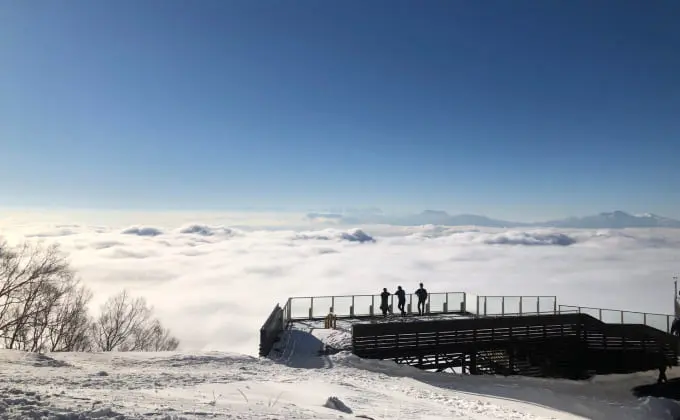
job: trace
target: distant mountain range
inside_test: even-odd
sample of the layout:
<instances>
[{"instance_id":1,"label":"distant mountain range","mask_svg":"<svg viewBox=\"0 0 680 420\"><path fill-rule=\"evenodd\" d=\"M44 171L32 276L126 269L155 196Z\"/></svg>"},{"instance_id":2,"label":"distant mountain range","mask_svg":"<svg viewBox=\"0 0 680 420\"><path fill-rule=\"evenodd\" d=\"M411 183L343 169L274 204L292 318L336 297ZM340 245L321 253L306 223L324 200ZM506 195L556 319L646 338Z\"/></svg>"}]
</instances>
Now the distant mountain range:
<instances>
[{"instance_id":1,"label":"distant mountain range","mask_svg":"<svg viewBox=\"0 0 680 420\"><path fill-rule=\"evenodd\" d=\"M582 217L571 217L565 219L531 223L524 223L492 219L484 216L467 214L451 215L444 211L432 210L426 210L421 213L407 216L393 217L380 214L346 215L334 213L309 213L306 218L310 220L327 221L342 224L388 224L404 226L415 226L431 224L436 225L459 226L472 226L502 228L523 227L543 227L599 229L646 228L680 228L680 221L648 213L646 214L634 215L621 211L606 212L595 215Z\"/></svg>"},{"instance_id":2,"label":"distant mountain range","mask_svg":"<svg viewBox=\"0 0 680 420\"><path fill-rule=\"evenodd\" d=\"M541 225L553 227L578 228L634 228L655 227L680 228L680 221L664 217L649 213L637 215L632 215L622 211L616 211L612 212L607 212L596 215L577 218L575 217L559 220L549 221L541 224Z\"/></svg>"}]
</instances>

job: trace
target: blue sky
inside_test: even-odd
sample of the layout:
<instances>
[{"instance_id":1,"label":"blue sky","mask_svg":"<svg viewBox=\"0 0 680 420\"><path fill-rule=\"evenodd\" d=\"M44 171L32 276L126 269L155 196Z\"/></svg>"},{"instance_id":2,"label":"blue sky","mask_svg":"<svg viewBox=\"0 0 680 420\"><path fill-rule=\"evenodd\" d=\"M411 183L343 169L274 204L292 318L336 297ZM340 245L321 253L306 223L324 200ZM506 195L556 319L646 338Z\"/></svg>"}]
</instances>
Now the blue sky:
<instances>
[{"instance_id":1,"label":"blue sky","mask_svg":"<svg viewBox=\"0 0 680 420\"><path fill-rule=\"evenodd\" d=\"M680 2L670 1L437 1L277 1L73 0L65 2L0 1L0 206L162 209L280 208L293 210L376 206L396 213L429 208L522 220L586 214L608 210L649 211L680 218Z\"/></svg>"}]
</instances>

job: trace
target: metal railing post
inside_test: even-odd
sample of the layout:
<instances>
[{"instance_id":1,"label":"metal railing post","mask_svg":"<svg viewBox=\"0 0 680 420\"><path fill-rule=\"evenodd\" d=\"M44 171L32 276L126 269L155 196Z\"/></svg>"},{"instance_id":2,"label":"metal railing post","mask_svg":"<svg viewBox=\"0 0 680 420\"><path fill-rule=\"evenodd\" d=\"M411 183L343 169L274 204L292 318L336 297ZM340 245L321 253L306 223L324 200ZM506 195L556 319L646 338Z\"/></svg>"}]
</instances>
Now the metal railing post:
<instances>
[{"instance_id":1,"label":"metal railing post","mask_svg":"<svg viewBox=\"0 0 680 420\"><path fill-rule=\"evenodd\" d=\"M602 309L599 309L599 320L602 321Z\"/></svg>"},{"instance_id":2,"label":"metal railing post","mask_svg":"<svg viewBox=\"0 0 680 420\"><path fill-rule=\"evenodd\" d=\"M444 305L444 313L448 313L449 299L449 293L445 293L446 297Z\"/></svg>"},{"instance_id":3,"label":"metal railing post","mask_svg":"<svg viewBox=\"0 0 680 420\"><path fill-rule=\"evenodd\" d=\"M557 314L557 297L553 297L553 304L554 314Z\"/></svg>"},{"instance_id":4,"label":"metal railing post","mask_svg":"<svg viewBox=\"0 0 680 420\"><path fill-rule=\"evenodd\" d=\"M523 313L523 298L524 297L520 296L519 305L519 314L522 315Z\"/></svg>"},{"instance_id":5,"label":"metal railing post","mask_svg":"<svg viewBox=\"0 0 680 420\"><path fill-rule=\"evenodd\" d=\"M505 296L502 296L501 299L501 315L504 316L505 314Z\"/></svg>"},{"instance_id":6,"label":"metal railing post","mask_svg":"<svg viewBox=\"0 0 680 420\"><path fill-rule=\"evenodd\" d=\"M484 316L488 315L487 314L487 298L485 295L484 300Z\"/></svg>"},{"instance_id":7,"label":"metal railing post","mask_svg":"<svg viewBox=\"0 0 680 420\"><path fill-rule=\"evenodd\" d=\"M462 309L461 307L463 313L467 312L467 293L463 293L463 302ZM448 295L447 293L447 297L448 299Z\"/></svg>"},{"instance_id":8,"label":"metal railing post","mask_svg":"<svg viewBox=\"0 0 680 420\"><path fill-rule=\"evenodd\" d=\"M622 311L620 311L620 314L621 324L624 324L624 312Z\"/></svg>"},{"instance_id":9,"label":"metal railing post","mask_svg":"<svg viewBox=\"0 0 680 420\"><path fill-rule=\"evenodd\" d=\"M335 313L334 309L335 305L334 304L335 300L335 296L331 296L331 302L330 313Z\"/></svg>"},{"instance_id":10,"label":"metal railing post","mask_svg":"<svg viewBox=\"0 0 680 420\"><path fill-rule=\"evenodd\" d=\"M537 305L536 310L537 308L537 314L540 314L540 297L537 297Z\"/></svg>"},{"instance_id":11,"label":"metal railing post","mask_svg":"<svg viewBox=\"0 0 680 420\"><path fill-rule=\"evenodd\" d=\"M355 297L356 296L352 295L351 300L350 313L350 317L354 317L355 298Z\"/></svg>"},{"instance_id":12,"label":"metal railing post","mask_svg":"<svg viewBox=\"0 0 680 420\"><path fill-rule=\"evenodd\" d=\"M643 313L643 324L646 325L647 325L647 313Z\"/></svg>"},{"instance_id":13,"label":"metal railing post","mask_svg":"<svg viewBox=\"0 0 680 420\"><path fill-rule=\"evenodd\" d=\"M309 319L313 319L313 315L314 301L314 297L311 297L309 311Z\"/></svg>"}]
</instances>

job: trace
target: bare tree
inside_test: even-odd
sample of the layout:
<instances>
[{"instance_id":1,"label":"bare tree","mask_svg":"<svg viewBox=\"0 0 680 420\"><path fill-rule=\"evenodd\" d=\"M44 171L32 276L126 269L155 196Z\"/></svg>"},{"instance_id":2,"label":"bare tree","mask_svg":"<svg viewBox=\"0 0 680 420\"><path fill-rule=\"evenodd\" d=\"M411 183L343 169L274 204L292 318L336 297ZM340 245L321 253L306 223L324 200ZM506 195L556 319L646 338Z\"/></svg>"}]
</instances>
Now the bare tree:
<instances>
[{"instance_id":1,"label":"bare tree","mask_svg":"<svg viewBox=\"0 0 680 420\"><path fill-rule=\"evenodd\" d=\"M90 332L92 321L88 313L87 306L92 297L92 293L86 288L76 284L64 295L63 302L54 313L53 322L50 323L48 336L50 340L49 347L49 351L90 351L92 348L92 342Z\"/></svg>"},{"instance_id":2,"label":"bare tree","mask_svg":"<svg viewBox=\"0 0 680 420\"><path fill-rule=\"evenodd\" d=\"M24 337L20 345L20 349L33 352L44 351L48 339L47 335L48 329L52 322L53 314L60 305L62 297L71 286L71 282L67 280L63 283L49 282L37 283L34 287L35 290L30 290L36 297L33 304L35 311L25 319L27 320L16 327L15 331L19 331Z\"/></svg>"},{"instance_id":3,"label":"bare tree","mask_svg":"<svg viewBox=\"0 0 680 420\"><path fill-rule=\"evenodd\" d=\"M149 323L141 328L137 329L133 332L129 346L129 351L171 351L176 350L179 344L178 340L170 335L170 331L162 326L161 322L156 318Z\"/></svg>"},{"instance_id":4,"label":"bare tree","mask_svg":"<svg viewBox=\"0 0 680 420\"><path fill-rule=\"evenodd\" d=\"M125 290L117 295L109 299L102 307L101 313L94 323L92 327L93 340L99 350L104 351L109 351L118 350L121 346L126 347L128 342L133 335L135 330L142 328L149 318L151 314L143 298L139 298L134 300L129 296L128 292Z\"/></svg>"},{"instance_id":5,"label":"bare tree","mask_svg":"<svg viewBox=\"0 0 680 420\"><path fill-rule=\"evenodd\" d=\"M151 351L173 351L177 349L179 345L179 340L175 337L170 335L170 331L162 326L159 320L156 319L153 324L151 330L152 332L151 336L152 338L151 345L149 349Z\"/></svg>"},{"instance_id":6,"label":"bare tree","mask_svg":"<svg viewBox=\"0 0 680 420\"><path fill-rule=\"evenodd\" d=\"M62 296L74 284L74 275L65 256L60 251L57 244L46 247L25 243L17 248L10 248L4 241L0 245L0 337L4 340L5 348L35 351L41 351L45 342L45 333L50 322L50 314L59 306Z\"/></svg>"},{"instance_id":7,"label":"bare tree","mask_svg":"<svg viewBox=\"0 0 680 420\"><path fill-rule=\"evenodd\" d=\"M102 351L157 351L174 350L179 346L179 341L170 335L169 331L162 326L159 320L152 319L153 309L148 306L144 298L133 299L126 290L111 298L103 305L101 313L92 326L92 338L96 349Z\"/></svg>"},{"instance_id":8,"label":"bare tree","mask_svg":"<svg viewBox=\"0 0 680 420\"><path fill-rule=\"evenodd\" d=\"M152 319L153 310L143 298L132 299L126 290L106 301L98 318L93 319L89 316L87 307L92 297L90 290L80 284L66 258L60 251L58 245L45 246L26 243L17 247L11 247L0 241L0 347L34 352L53 351L91 351L95 349L103 351L154 351L175 350L180 342L156 319Z\"/></svg>"}]
</instances>

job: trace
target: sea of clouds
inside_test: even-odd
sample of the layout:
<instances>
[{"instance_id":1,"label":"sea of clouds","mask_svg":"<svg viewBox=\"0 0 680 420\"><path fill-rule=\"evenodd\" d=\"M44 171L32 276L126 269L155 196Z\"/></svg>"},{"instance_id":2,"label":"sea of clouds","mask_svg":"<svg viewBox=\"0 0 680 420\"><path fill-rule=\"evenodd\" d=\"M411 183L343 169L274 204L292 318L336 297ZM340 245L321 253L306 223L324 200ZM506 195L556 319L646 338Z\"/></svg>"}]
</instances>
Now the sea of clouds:
<instances>
[{"instance_id":1,"label":"sea of clouds","mask_svg":"<svg viewBox=\"0 0 680 420\"><path fill-rule=\"evenodd\" d=\"M85 284L94 291L93 312L110 296L125 288L146 299L155 307L156 313L181 341L183 350L226 350L256 355L259 336L258 330L276 303L284 303L289 296L376 294L386 287L393 292L399 284L411 293L421 281L430 292L465 291L480 295L557 295L558 303L660 313L672 313L673 275L680 270L680 229L580 230L541 229L513 230L434 226L402 227L380 225L339 228L315 224L296 214L259 214L52 212L0 212L0 235L12 244L27 240L60 243Z\"/></svg>"}]
</instances>

